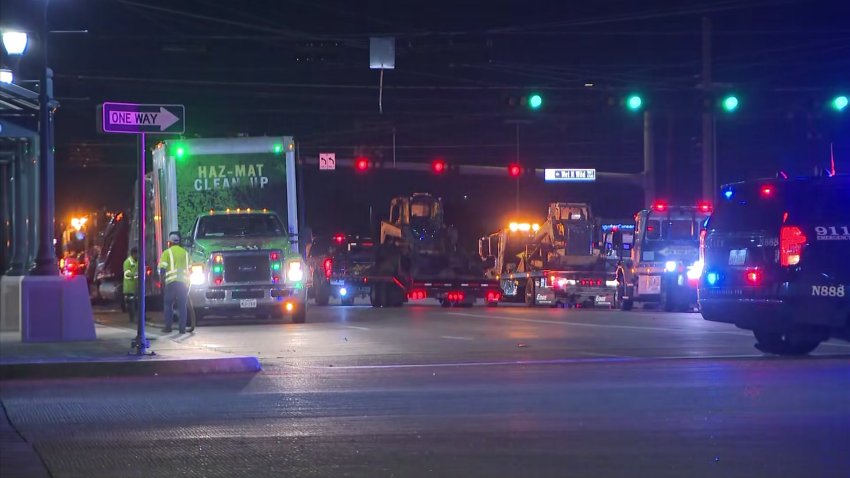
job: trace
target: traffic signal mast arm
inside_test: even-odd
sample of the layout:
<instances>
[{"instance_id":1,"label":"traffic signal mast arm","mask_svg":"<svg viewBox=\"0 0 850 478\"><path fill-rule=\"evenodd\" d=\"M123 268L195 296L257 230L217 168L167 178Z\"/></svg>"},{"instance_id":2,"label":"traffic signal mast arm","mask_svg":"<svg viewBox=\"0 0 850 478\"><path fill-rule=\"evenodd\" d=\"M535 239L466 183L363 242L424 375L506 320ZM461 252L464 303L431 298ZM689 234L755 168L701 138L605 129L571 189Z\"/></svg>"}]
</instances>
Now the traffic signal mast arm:
<instances>
[{"instance_id":1,"label":"traffic signal mast arm","mask_svg":"<svg viewBox=\"0 0 850 478\"><path fill-rule=\"evenodd\" d=\"M464 175L516 177L505 165L495 166L464 164L454 164L447 161L443 163L445 170L441 169L440 174L460 174ZM369 161L367 171L372 169L435 173L434 163L428 162L407 162ZM643 173L621 173L596 171L596 180L643 185ZM350 168L358 170L363 168L357 165L364 158L354 158L350 159L336 159L336 168ZM520 176L533 176L539 178L544 178L545 168L523 168ZM300 161L304 165L319 165L318 157L302 157Z\"/></svg>"}]
</instances>

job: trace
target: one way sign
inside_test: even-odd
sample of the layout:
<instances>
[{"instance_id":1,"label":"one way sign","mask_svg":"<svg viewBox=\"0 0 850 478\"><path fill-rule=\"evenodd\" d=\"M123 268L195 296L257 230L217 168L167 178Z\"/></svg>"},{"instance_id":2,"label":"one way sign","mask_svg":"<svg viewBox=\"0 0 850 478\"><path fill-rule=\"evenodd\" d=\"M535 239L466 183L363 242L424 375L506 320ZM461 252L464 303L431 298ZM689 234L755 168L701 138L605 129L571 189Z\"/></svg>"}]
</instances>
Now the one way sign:
<instances>
[{"instance_id":1,"label":"one way sign","mask_svg":"<svg viewBox=\"0 0 850 478\"><path fill-rule=\"evenodd\" d=\"M139 104L105 102L101 108L101 123L103 132L112 133L136 133L180 134L185 132L185 109L183 105Z\"/></svg>"}]
</instances>

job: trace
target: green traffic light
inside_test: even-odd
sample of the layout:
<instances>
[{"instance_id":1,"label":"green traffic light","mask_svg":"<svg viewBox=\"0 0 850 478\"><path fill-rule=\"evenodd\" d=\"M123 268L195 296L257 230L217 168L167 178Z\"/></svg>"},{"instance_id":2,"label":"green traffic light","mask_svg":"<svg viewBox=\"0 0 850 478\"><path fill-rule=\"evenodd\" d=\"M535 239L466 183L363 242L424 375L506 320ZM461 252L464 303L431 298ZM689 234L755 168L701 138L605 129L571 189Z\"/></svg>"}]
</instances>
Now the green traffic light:
<instances>
[{"instance_id":1,"label":"green traffic light","mask_svg":"<svg viewBox=\"0 0 850 478\"><path fill-rule=\"evenodd\" d=\"M276 154L281 154L283 151L283 145L281 144L275 144L273 147L273 152Z\"/></svg>"},{"instance_id":2,"label":"green traffic light","mask_svg":"<svg viewBox=\"0 0 850 478\"><path fill-rule=\"evenodd\" d=\"M836 97L832 100L831 104L834 109L838 111L843 111L848 105L848 96L841 95Z\"/></svg>"},{"instance_id":3,"label":"green traffic light","mask_svg":"<svg viewBox=\"0 0 850 478\"><path fill-rule=\"evenodd\" d=\"M179 159L183 158L185 154L185 148L182 146L177 146L174 150L174 152L175 156Z\"/></svg>"},{"instance_id":4,"label":"green traffic light","mask_svg":"<svg viewBox=\"0 0 850 478\"><path fill-rule=\"evenodd\" d=\"M542 106L543 100L540 94L534 94L529 97L528 103L530 108L533 109L538 109Z\"/></svg>"},{"instance_id":5,"label":"green traffic light","mask_svg":"<svg viewBox=\"0 0 850 478\"><path fill-rule=\"evenodd\" d=\"M723 109L728 112L732 112L737 109L739 105L739 101L737 97L733 95L729 95L723 99L722 104Z\"/></svg>"},{"instance_id":6,"label":"green traffic light","mask_svg":"<svg viewBox=\"0 0 850 478\"><path fill-rule=\"evenodd\" d=\"M638 95L632 95L627 98L627 105L629 109L633 110L637 110L641 108L642 104L642 98Z\"/></svg>"}]
</instances>

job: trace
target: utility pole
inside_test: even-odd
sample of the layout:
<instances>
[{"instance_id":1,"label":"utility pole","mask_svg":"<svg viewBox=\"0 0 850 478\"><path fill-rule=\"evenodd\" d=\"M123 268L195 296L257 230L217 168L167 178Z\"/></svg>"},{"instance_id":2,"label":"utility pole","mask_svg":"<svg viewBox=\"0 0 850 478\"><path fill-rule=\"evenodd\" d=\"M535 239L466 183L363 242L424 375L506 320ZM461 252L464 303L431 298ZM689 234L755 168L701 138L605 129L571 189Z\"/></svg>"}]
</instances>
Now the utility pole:
<instances>
[{"instance_id":1,"label":"utility pole","mask_svg":"<svg viewBox=\"0 0 850 478\"><path fill-rule=\"evenodd\" d=\"M711 20L707 17L702 17L702 65L701 84L703 97L702 128L702 200L713 201L717 190L716 181L716 159L714 150L715 142L715 123L714 98L712 80L712 66L711 57L712 53L711 36Z\"/></svg>"},{"instance_id":2,"label":"utility pole","mask_svg":"<svg viewBox=\"0 0 850 478\"><path fill-rule=\"evenodd\" d=\"M644 169L643 173L644 189L644 202L647 207L655 198L655 162L654 139L652 115L649 110L645 110L643 118L644 119L643 130L643 147Z\"/></svg>"}]
</instances>

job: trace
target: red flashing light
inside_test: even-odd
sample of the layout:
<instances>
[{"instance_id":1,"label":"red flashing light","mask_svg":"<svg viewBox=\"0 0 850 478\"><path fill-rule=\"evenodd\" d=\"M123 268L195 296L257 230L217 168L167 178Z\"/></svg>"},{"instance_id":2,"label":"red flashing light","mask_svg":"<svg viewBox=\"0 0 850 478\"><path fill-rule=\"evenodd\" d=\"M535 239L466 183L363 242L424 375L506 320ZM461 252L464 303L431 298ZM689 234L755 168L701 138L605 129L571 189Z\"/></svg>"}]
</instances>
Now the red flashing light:
<instances>
[{"instance_id":1,"label":"red flashing light","mask_svg":"<svg viewBox=\"0 0 850 478\"><path fill-rule=\"evenodd\" d=\"M330 279L332 275L332 271L333 261L331 258L326 258L323 262L323 266L324 272L326 279Z\"/></svg>"},{"instance_id":2,"label":"red flashing light","mask_svg":"<svg viewBox=\"0 0 850 478\"><path fill-rule=\"evenodd\" d=\"M441 174L445 172L447 168L446 162L441 159L437 159L432 162L431 168L432 166L432 171L436 174Z\"/></svg>"},{"instance_id":3,"label":"red flashing light","mask_svg":"<svg viewBox=\"0 0 850 478\"><path fill-rule=\"evenodd\" d=\"M345 242L346 236L342 234L338 234L333 236L333 240L338 244L342 244Z\"/></svg>"},{"instance_id":4,"label":"red flashing light","mask_svg":"<svg viewBox=\"0 0 850 478\"><path fill-rule=\"evenodd\" d=\"M700 212L705 213L710 213L713 211L713 207L711 203L707 201L702 201L698 203L697 207Z\"/></svg>"},{"instance_id":5,"label":"red flashing light","mask_svg":"<svg viewBox=\"0 0 850 478\"><path fill-rule=\"evenodd\" d=\"M280 258L280 256L278 252L271 252L270 255L270 260L273 261L278 261Z\"/></svg>"},{"instance_id":6,"label":"red flashing light","mask_svg":"<svg viewBox=\"0 0 850 478\"><path fill-rule=\"evenodd\" d=\"M763 185L760 190L760 193L762 197L770 197L774 194L774 189L772 185Z\"/></svg>"},{"instance_id":7,"label":"red flashing light","mask_svg":"<svg viewBox=\"0 0 850 478\"><path fill-rule=\"evenodd\" d=\"M516 178L520 176L522 171L520 165L518 164L510 164L508 167L508 173L510 177Z\"/></svg>"},{"instance_id":8,"label":"red flashing light","mask_svg":"<svg viewBox=\"0 0 850 478\"><path fill-rule=\"evenodd\" d=\"M422 300L427 298L427 293L425 290L421 289L415 289L410 291L408 295L409 299L414 300Z\"/></svg>"},{"instance_id":9,"label":"red flashing light","mask_svg":"<svg viewBox=\"0 0 850 478\"><path fill-rule=\"evenodd\" d=\"M761 284L762 278L762 272L758 269L748 269L745 273L745 278L746 282L750 285L756 286Z\"/></svg>"},{"instance_id":10,"label":"red flashing light","mask_svg":"<svg viewBox=\"0 0 850 478\"><path fill-rule=\"evenodd\" d=\"M274 276L273 279L273 283L279 283L280 279L278 276Z\"/></svg>"},{"instance_id":11,"label":"red flashing light","mask_svg":"<svg viewBox=\"0 0 850 478\"><path fill-rule=\"evenodd\" d=\"M366 158L360 157L356 159L355 160L355 170L359 172L364 172L368 170L370 165L370 161Z\"/></svg>"},{"instance_id":12,"label":"red flashing light","mask_svg":"<svg viewBox=\"0 0 850 478\"><path fill-rule=\"evenodd\" d=\"M214 262L217 263L221 263L223 262L223 258L220 254L216 254L215 256L214 254Z\"/></svg>"},{"instance_id":13,"label":"red flashing light","mask_svg":"<svg viewBox=\"0 0 850 478\"><path fill-rule=\"evenodd\" d=\"M668 210L668 205L666 202L662 201L656 201L652 206L652 210L659 212L664 212Z\"/></svg>"},{"instance_id":14,"label":"red flashing light","mask_svg":"<svg viewBox=\"0 0 850 478\"><path fill-rule=\"evenodd\" d=\"M221 285L223 281L223 279L219 277L220 278L215 278L214 283L215 281L215 285Z\"/></svg>"},{"instance_id":15,"label":"red flashing light","mask_svg":"<svg viewBox=\"0 0 850 478\"><path fill-rule=\"evenodd\" d=\"M801 229L796 226L782 226L780 230L780 241L779 248L780 262L781 266L793 266L799 264L803 247L806 243L808 239Z\"/></svg>"}]
</instances>

